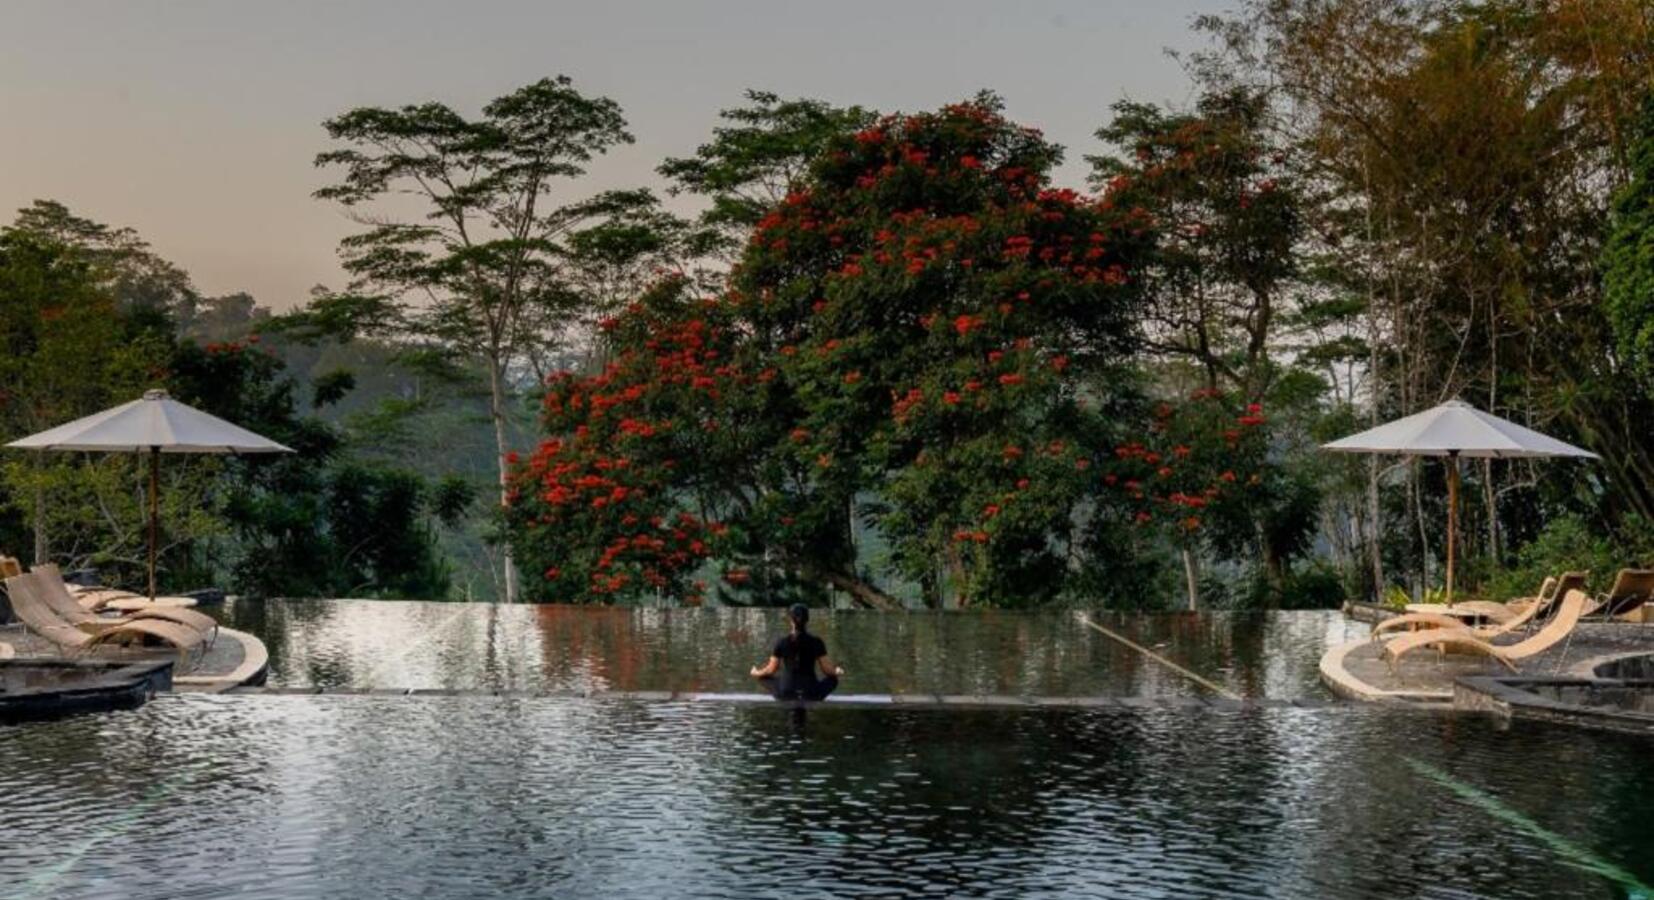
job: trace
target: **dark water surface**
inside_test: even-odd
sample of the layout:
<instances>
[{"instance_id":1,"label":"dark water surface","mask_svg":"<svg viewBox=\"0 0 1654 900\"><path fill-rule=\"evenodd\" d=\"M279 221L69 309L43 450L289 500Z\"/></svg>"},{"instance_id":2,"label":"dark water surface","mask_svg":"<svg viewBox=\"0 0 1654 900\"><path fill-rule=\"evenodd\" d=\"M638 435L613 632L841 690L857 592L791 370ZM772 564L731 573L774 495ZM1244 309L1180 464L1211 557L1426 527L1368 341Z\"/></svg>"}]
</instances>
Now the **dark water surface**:
<instances>
[{"instance_id":1,"label":"dark water surface","mask_svg":"<svg viewBox=\"0 0 1654 900\"><path fill-rule=\"evenodd\" d=\"M228 609L228 624L259 635L272 652L271 686L400 689L404 688L551 692L611 690L751 691L747 668L763 659L784 627L780 610L640 609L370 601L270 601L241 603ZM859 693L1018 694L1060 696L1185 696L1203 693L1192 681L1076 621L1073 612L982 612L935 613L817 612L811 627L827 641L832 658L850 671L843 690ZM1326 647L1367 633L1336 611L1306 612L1137 615L1088 613L1096 622L1245 697L1324 697L1316 666Z\"/></svg>"},{"instance_id":2,"label":"dark water surface","mask_svg":"<svg viewBox=\"0 0 1654 900\"><path fill-rule=\"evenodd\" d=\"M163 697L141 710L0 730L0 896L67 898L283 897L1054 896L1141 897L1615 897L1654 877L1654 763L1648 742L1527 725L1501 734L1486 720L1361 709L1216 711L1183 709L1008 712L819 708L801 726L786 710L765 706L503 697L281 696ZM1620 864L1617 880L1579 866ZM1457 795L1436 778L1458 779L1470 793Z\"/></svg>"},{"instance_id":3,"label":"dark water surface","mask_svg":"<svg viewBox=\"0 0 1654 900\"><path fill-rule=\"evenodd\" d=\"M852 896L1430 898L1654 897L1654 741L1522 723L1502 732L1491 719L1354 707L1229 709L1162 707L1017 711L818 706L803 718L769 705L545 697L264 694L162 697L137 710L0 729L0 898L717 897ZM240 605L230 617L270 642L274 681L291 686L545 690L737 690L774 628L774 613L546 609L345 602ZM1184 696L1197 690L1186 680L1058 614L844 615L823 617L819 629L852 672L853 690ZM1102 622L1248 696L1319 697L1314 665L1325 646L1362 630L1329 613L1285 613L1267 616L1102 617Z\"/></svg>"}]
</instances>

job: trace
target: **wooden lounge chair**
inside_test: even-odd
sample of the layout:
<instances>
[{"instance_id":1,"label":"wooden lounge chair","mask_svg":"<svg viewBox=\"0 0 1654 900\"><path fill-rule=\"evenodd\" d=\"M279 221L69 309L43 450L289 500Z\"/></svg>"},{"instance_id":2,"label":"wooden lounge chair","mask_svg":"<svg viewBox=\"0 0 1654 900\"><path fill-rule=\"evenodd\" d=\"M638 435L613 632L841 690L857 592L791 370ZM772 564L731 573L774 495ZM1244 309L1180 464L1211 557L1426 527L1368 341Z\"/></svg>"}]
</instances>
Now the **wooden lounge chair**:
<instances>
[{"instance_id":1,"label":"wooden lounge chair","mask_svg":"<svg viewBox=\"0 0 1654 900\"><path fill-rule=\"evenodd\" d=\"M112 606L130 611L131 607L123 606L115 601L129 601L150 609L162 607L181 608L192 608L198 605L198 599L187 596L157 596L152 602L146 594L105 586L84 586L65 582L66 588L79 604L92 611L100 611Z\"/></svg>"},{"instance_id":2,"label":"wooden lounge chair","mask_svg":"<svg viewBox=\"0 0 1654 900\"><path fill-rule=\"evenodd\" d=\"M1543 581L1538 597L1511 602L1524 604L1515 614L1488 626L1468 628L1472 633L1485 640L1516 631L1549 614L1556 599L1571 590L1584 590L1587 576L1586 571L1567 572L1559 578L1549 576ZM1386 619L1374 626L1372 633L1373 639L1378 639L1389 633L1405 629L1430 628L1464 629L1468 627L1463 621L1455 617L1436 613L1410 613Z\"/></svg>"},{"instance_id":3,"label":"wooden lounge chair","mask_svg":"<svg viewBox=\"0 0 1654 900\"><path fill-rule=\"evenodd\" d=\"M216 641L219 623L210 616L190 609L166 607L154 607L127 614L119 618L104 618L88 610L78 603L70 593L57 566L49 563L33 567L32 573L37 576L37 585L42 599L58 617L91 633L96 633L113 625L143 619L157 619L175 622L200 632L209 647Z\"/></svg>"},{"instance_id":4,"label":"wooden lounge chair","mask_svg":"<svg viewBox=\"0 0 1654 900\"><path fill-rule=\"evenodd\" d=\"M1502 624L1512 619L1518 614L1503 603L1484 600L1474 600L1455 603L1451 609L1461 613L1468 613L1496 624Z\"/></svg>"},{"instance_id":5,"label":"wooden lounge chair","mask_svg":"<svg viewBox=\"0 0 1654 900\"><path fill-rule=\"evenodd\" d=\"M1437 646L1444 651L1448 648L1478 652L1493 658L1512 671L1517 671L1516 662L1537 655L1569 637L1581 618L1590 600L1584 592L1576 589L1567 591L1560 603L1557 613L1546 626L1531 636L1515 644L1497 645L1477 636L1468 629L1437 628L1401 635L1385 643L1382 651L1392 668L1398 664L1402 656L1418 647Z\"/></svg>"},{"instance_id":6,"label":"wooden lounge chair","mask_svg":"<svg viewBox=\"0 0 1654 900\"><path fill-rule=\"evenodd\" d=\"M194 629L174 622L157 619L141 619L123 622L93 634L58 617L44 599L38 575L30 573L4 579L13 614L31 631L69 652L94 652L113 647L141 647L147 643L156 642L175 647L185 662L191 652L202 648L204 636Z\"/></svg>"},{"instance_id":7,"label":"wooden lounge chair","mask_svg":"<svg viewBox=\"0 0 1654 900\"><path fill-rule=\"evenodd\" d=\"M83 609L94 612L101 611L114 600L148 601L147 595L108 587L94 587L72 584L64 580L59 571L57 579ZM169 597L157 597L155 603L144 603L150 609L164 606L178 608L187 608L197 606L195 598L181 596ZM23 574L21 562L13 557L0 555L0 578Z\"/></svg>"},{"instance_id":8,"label":"wooden lounge chair","mask_svg":"<svg viewBox=\"0 0 1654 900\"><path fill-rule=\"evenodd\" d=\"M1556 577L1547 576L1542 584L1540 591L1533 596L1514 599L1506 602L1505 606L1511 611L1519 614L1535 603L1540 602L1548 603L1560 596L1562 585ZM1583 576L1589 573L1578 573Z\"/></svg>"},{"instance_id":9,"label":"wooden lounge chair","mask_svg":"<svg viewBox=\"0 0 1654 900\"><path fill-rule=\"evenodd\" d=\"M1604 617L1620 616L1635 611L1654 598L1654 570L1636 569L1623 569L1618 572L1610 590L1597 596L1588 606L1585 615L1589 616L1600 615Z\"/></svg>"}]
</instances>

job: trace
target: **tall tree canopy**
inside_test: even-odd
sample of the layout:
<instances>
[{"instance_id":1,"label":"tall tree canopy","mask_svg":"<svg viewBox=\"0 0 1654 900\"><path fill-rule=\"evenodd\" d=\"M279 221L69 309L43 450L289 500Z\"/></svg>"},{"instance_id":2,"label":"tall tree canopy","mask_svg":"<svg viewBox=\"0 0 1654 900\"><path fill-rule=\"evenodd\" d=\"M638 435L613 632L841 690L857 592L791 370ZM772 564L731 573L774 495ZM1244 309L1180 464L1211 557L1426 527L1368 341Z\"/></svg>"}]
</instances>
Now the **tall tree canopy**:
<instances>
[{"instance_id":1,"label":"tall tree canopy","mask_svg":"<svg viewBox=\"0 0 1654 900\"><path fill-rule=\"evenodd\" d=\"M343 241L346 268L357 278L356 288L402 304L394 320L407 330L435 340L486 365L503 501L507 487L508 403L513 367L564 333L574 315L560 242L594 215L614 212L615 203L559 202L556 187L583 174L589 161L618 144L632 142L619 106L609 99L586 97L565 76L540 80L487 103L478 117L469 118L437 101L397 108L365 107L346 112L324 123L330 137L342 146L318 155L316 165L341 169L342 180L315 193L358 211L366 230ZM503 566L504 598L515 599L517 574L508 549ZM417 213L402 216L407 202L387 203L392 198L415 198Z\"/></svg>"},{"instance_id":2,"label":"tall tree canopy","mask_svg":"<svg viewBox=\"0 0 1654 900\"><path fill-rule=\"evenodd\" d=\"M610 322L615 360L597 377L560 379L546 398L548 440L519 470L513 510L521 552L545 578L539 595L571 600L652 590L695 593L689 575L700 558L714 558L730 584L760 583L768 600L785 596L778 583L824 581L871 605L890 605L889 578L906 579L933 601L1033 602L1062 590L1097 528L1088 514L1100 483L1091 461L1113 433L1114 414L1128 392L1121 368L1133 346L1137 294L1131 273L1151 224L1145 211L1049 187L1058 148L1000 116L997 99L987 96L930 114L890 117L829 142L788 194L759 221L722 298L701 301L668 292ZM857 524L871 525L892 547L882 573L865 573L856 561Z\"/></svg>"}]
</instances>

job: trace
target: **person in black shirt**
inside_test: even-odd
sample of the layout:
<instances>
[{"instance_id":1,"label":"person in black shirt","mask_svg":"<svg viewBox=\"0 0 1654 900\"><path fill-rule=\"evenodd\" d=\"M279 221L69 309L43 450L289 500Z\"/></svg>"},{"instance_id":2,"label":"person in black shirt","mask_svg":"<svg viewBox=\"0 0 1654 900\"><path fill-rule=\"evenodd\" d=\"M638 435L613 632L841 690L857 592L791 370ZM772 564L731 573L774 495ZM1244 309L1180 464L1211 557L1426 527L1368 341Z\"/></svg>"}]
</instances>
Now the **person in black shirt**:
<instances>
[{"instance_id":1,"label":"person in black shirt","mask_svg":"<svg viewBox=\"0 0 1654 900\"><path fill-rule=\"evenodd\" d=\"M767 662L762 666L752 668L750 673L778 700L824 700L835 689L844 670L828 658L825 642L807 631L809 611L803 604L791 606L787 613L790 625L789 633L777 641Z\"/></svg>"}]
</instances>

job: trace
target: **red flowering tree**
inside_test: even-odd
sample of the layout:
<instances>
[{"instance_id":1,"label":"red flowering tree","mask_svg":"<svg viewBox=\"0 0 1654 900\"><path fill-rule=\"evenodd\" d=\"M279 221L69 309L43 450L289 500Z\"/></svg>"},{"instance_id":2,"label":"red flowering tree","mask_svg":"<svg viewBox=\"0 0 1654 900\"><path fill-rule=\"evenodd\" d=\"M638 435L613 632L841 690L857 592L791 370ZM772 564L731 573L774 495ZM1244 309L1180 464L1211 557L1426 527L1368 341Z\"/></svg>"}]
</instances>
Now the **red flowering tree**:
<instances>
[{"instance_id":1,"label":"red flowering tree","mask_svg":"<svg viewBox=\"0 0 1654 900\"><path fill-rule=\"evenodd\" d=\"M1114 120L1097 135L1124 153L1092 157L1093 182L1108 189L1119 202L1147 209L1155 221L1156 242L1141 271L1146 293L1145 350L1168 359L1184 360L1201 368L1210 387L1227 386L1254 400L1265 396L1284 368L1270 354L1290 309L1291 289L1299 275L1305 202L1289 158L1272 137L1267 96L1239 89L1203 94L1193 112L1175 113L1148 105L1123 101L1114 107Z\"/></svg>"},{"instance_id":2,"label":"red flowering tree","mask_svg":"<svg viewBox=\"0 0 1654 900\"><path fill-rule=\"evenodd\" d=\"M927 602L1036 602L1063 589L1102 487L1094 463L1117 429L1118 375L1133 348L1137 292L1130 273L1150 224L1142 211L1048 186L1059 151L1036 132L1003 120L996 100L987 96L929 114L888 118L829 143L803 179L758 224L719 301L691 301L679 288L647 298L612 324L613 362L596 377L557 381L546 398L549 441L519 470L513 507L519 550L542 574L548 596L570 599L654 589L694 599L693 569L704 560L779 601L787 584L823 581L870 605L894 604L859 560L852 535L857 519L876 525L891 545L890 571L921 584Z\"/></svg>"},{"instance_id":3,"label":"red flowering tree","mask_svg":"<svg viewBox=\"0 0 1654 900\"><path fill-rule=\"evenodd\" d=\"M599 374L581 378L565 373L553 378L543 402L544 424L549 435L528 459L507 458L512 467L508 515L513 526L513 544L526 574L531 598L583 602L652 592L696 604L704 588L691 577L727 533L727 527L706 512L684 480L703 471L693 461L726 455L727 420L721 398L742 386L743 377L730 362L736 334L723 305L687 300L682 280L672 279L654 288L618 316L602 324L617 352Z\"/></svg>"},{"instance_id":4,"label":"red flowering tree","mask_svg":"<svg viewBox=\"0 0 1654 900\"><path fill-rule=\"evenodd\" d=\"M1253 520L1253 509L1267 502L1268 421L1260 404L1249 404L1216 390L1203 388L1180 404L1160 403L1154 411L1153 421L1140 439L1118 443L1103 470L1102 481L1111 493L1112 505L1139 528L1155 530L1177 547L1183 559L1189 608L1196 608L1199 593L1198 550L1201 543L1211 537L1213 529Z\"/></svg>"},{"instance_id":5,"label":"red flowering tree","mask_svg":"<svg viewBox=\"0 0 1654 900\"><path fill-rule=\"evenodd\" d=\"M735 296L754 327L753 354L778 369L800 416L786 449L815 468L814 516L866 511L890 541L896 570L924 586L928 600L1036 601L1062 588L1076 533L1076 511L1096 489L1087 449L1109 431L1104 414L1116 391L1112 375L1133 345L1137 294L1130 274L1148 225L1142 212L1049 186L1059 150L1034 131L1005 121L994 98L986 96L930 114L887 118L829 147L810 175L761 222L732 279Z\"/></svg>"}]
</instances>

